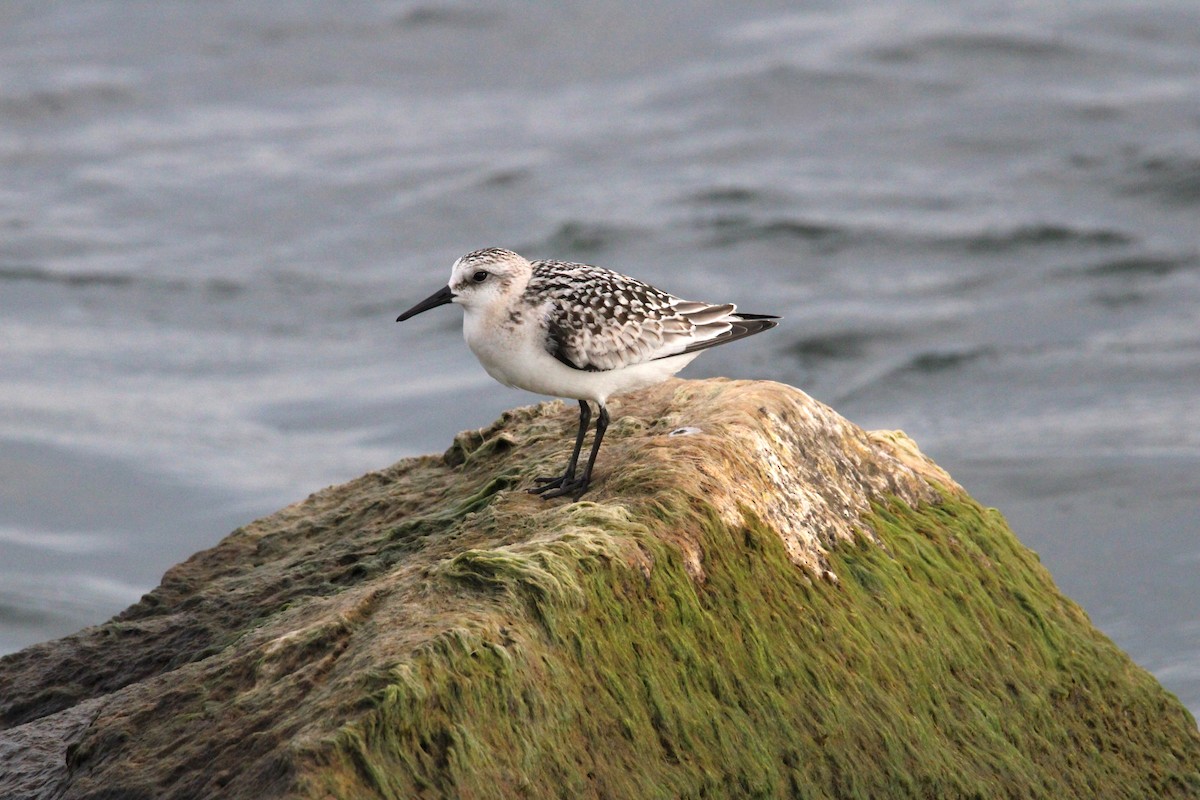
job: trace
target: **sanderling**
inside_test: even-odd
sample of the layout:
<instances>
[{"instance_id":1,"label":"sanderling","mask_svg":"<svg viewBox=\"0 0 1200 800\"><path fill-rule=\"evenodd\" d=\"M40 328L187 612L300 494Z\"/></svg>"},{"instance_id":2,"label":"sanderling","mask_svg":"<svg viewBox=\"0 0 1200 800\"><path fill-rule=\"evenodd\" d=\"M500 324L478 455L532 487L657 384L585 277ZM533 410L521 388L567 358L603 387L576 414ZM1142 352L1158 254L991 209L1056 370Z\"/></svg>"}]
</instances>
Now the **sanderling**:
<instances>
[{"instance_id":1,"label":"sanderling","mask_svg":"<svg viewBox=\"0 0 1200 800\"><path fill-rule=\"evenodd\" d=\"M587 490L599 447L610 419L605 405L609 397L659 383L677 373L706 348L735 341L776 326L778 316L735 313L735 305L687 301L617 272L589 265L551 260L529 261L514 252L496 247L471 252L455 261L448 285L397 317L398 323L437 306L453 302L464 307L464 338L488 374L505 385L541 394L579 400L580 421L573 451L563 475L536 479L540 486L529 490L546 498L570 495L576 500ZM591 417L590 400L599 407L594 439L583 474L576 476L579 458Z\"/></svg>"}]
</instances>

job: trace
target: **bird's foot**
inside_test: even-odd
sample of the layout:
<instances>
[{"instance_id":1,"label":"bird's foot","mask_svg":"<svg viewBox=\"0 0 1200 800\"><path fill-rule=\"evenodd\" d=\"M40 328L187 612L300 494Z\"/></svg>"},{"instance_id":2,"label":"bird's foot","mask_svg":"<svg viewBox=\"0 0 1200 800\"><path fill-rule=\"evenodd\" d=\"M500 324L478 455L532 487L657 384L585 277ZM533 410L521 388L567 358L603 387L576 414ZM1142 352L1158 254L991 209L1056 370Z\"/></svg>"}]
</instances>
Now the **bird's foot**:
<instances>
[{"instance_id":1,"label":"bird's foot","mask_svg":"<svg viewBox=\"0 0 1200 800\"><path fill-rule=\"evenodd\" d=\"M542 485L527 490L531 493L541 495L543 499L547 499L571 495L573 500L577 500L587 491L590 481L586 478L577 478L572 475L566 474L558 477L535 477L535 482Z\"/></svg>"}]
</instances>

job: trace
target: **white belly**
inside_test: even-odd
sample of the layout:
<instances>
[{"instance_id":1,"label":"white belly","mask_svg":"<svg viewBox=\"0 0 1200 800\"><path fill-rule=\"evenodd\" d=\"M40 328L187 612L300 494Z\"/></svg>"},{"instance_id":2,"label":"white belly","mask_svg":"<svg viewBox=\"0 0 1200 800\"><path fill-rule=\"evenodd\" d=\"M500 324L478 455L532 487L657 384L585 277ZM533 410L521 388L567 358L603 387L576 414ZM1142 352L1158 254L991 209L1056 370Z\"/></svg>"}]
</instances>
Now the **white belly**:
<instances>
[{"instance_id":1,"label":"white belly","mask_svg":"<svg viewBox=\"0 0 1200 800\"><path fill-rule=\"evenodd\" d=\"M468 312L464 319L464 339L490 376L505 385L544 395L605 403L609 397L660 383L679 371L699 354L693 353L649 361L614 370L596 371L579 370L563 364L546 351L537 326L512 324L507 320L490 322Z\"/></svg>"}]
</instances>

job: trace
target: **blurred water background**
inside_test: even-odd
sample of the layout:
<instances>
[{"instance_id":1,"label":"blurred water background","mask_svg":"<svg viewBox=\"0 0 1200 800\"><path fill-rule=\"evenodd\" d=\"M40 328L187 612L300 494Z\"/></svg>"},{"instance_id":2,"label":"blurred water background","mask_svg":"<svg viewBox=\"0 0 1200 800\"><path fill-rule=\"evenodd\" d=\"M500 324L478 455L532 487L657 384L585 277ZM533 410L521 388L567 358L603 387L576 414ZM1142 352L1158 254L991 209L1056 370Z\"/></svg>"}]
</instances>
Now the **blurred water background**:
<instances>
[{"instance_id":1,"label":"blurred water background","mask_svg":"<svg viewBox=\"0 0 1200 800\"><path fill-rule=\"evenodd\" d=\"M405 456L444 450L457 430L486 425L503 409L539 399L492 383L461 342L459 311L444 308L397 327L395 314L443 285L455 257L485 244L614 267L691 298L737 301L744 310L784 315L783 327L750 343L710 351L684 374L774 379L798 386L866 428L902 428L983 502L998 507L1100 628L1200 712L1200 8L1193 0L1052 2L765 2L730 3L176 2L10 0L0 5L0 653L102 621L154 586L166 568L254 517Z\"/></svg>"}]
</instances>

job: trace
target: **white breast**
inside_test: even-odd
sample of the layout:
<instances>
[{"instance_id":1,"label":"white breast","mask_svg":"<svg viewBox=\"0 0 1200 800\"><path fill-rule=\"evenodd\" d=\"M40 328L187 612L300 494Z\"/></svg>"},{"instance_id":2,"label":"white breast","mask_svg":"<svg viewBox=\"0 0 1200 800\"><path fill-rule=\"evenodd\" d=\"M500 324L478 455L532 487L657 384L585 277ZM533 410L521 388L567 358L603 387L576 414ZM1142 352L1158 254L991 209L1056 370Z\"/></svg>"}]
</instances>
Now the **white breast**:
<instances>
[{"instance_id":1,"label":"white breast","mask_svg":"<svg viewBox=\"0 0 1200 800\"><path fill-rule=\"evenodd\" d=\"M646 362L622 368L600 371L579 370L563 364L544 349L545 333L539 320L525 313L516 322L504 308L498 313L484 309L466 311L464 318L464 339L488 374L502 384L544 395L605 403L609 397L659 383L679 371L699 354L694 353Z\"/></svg>"}]
</instances>

